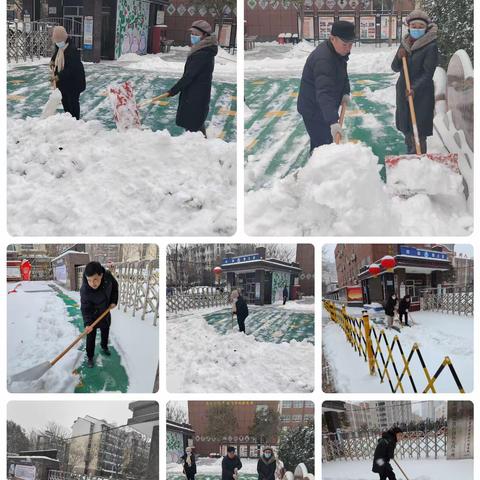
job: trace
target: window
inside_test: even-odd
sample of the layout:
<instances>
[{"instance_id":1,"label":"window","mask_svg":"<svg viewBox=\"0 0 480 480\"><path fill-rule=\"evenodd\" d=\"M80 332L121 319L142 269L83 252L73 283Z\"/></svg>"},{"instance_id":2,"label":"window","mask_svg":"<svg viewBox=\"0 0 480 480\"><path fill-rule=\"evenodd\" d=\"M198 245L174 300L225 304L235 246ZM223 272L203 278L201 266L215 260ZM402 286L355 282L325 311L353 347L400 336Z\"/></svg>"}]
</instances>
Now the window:
<instances>
[{"instance_id":1,"label":"window","mask_svg":"<svg viewBox=\"0 0 480 480\"><path fill-rule=\"evenodd\" d=\"M293 408L303 408L303 401L294 401L293 404Z\"/></svg>"},{"instance_id":2,"label":"window","mask_svg":"<svg viewBox=\"0 0 480 480\"><path fill-rule=\"evenodd\" d=\"M302 416L300 415L292 415L292 421L295 422L301 422L302 420Z\"/></svg>"},{"instance_id":3,"label":"window","mask_svg":"<svg viewBox=\"0 0 480 480\"><path fill-rule=\"evenodd\" d=\"M292 402L290 401L286 401L282 402L282 407L285 408L291 408L292 406Z\"/></svg>"}]
</instances>

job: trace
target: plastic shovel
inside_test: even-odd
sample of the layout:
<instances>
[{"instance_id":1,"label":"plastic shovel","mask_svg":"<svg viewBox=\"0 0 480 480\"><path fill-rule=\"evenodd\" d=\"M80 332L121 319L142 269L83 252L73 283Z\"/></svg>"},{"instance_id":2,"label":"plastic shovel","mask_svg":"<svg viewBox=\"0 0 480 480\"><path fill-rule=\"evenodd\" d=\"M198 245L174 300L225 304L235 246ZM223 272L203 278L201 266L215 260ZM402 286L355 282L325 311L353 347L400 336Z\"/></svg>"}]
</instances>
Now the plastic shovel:
<instances>
[{"instance_id":1,"label":"plastic shovel","mask_svg":"<svg viewBox=\"0 0 480 480\"><path fill-rule=\"evenodd\" d=\"M416 154L408 154L385 157L385 163L387 174L387 185L389 182L389 177L393 169L397 167L400 161L416 159L422 159L422 161L433 161L445 165L455 173L460 174L458 162L458 154L454 153L443 154L435 153L428 153L422 154L421 149L415 109L412 95L408 95L408 101L413 132ZM389 185L399 194L403 194L407 196L417 193L429 193L422 190L416 191L410 185L407 191L401 180L397 180ZM402 57L403 69L407 91L411 92L411 85L406 56Z\"/></svg>"},{"instance_id":2,"label":"plastic shovel","mask_svg":"<svg viewBox=\"0 0 480 480\"><path fill-rule=\"evenodd\" d=\"M57 109L60 104L62 100L62 95L60 91L56 86L56 82L53 82L53 90L50 94L49 98L43 109L41 116L42 119L52 116L56 113Z\"/></svg>"},{"instance_id":3,"label":"plastic shovel","mask_svg":"<svg viewBox=\"0 0 480 480\"><path fill-rule=\"evenodd\" d=\"M339 122L340 127L344 127L343 126L346 110L346 103L344 102L342 102L340 114L339 118ZM335 137L335 143L340 145L341 137L340 133L337 133Z\"/></svg>"},{"instance_id":4,"label":"plastic shovel","mask_svg":"<svg viewBox=\"0 0 480 480\"><path fill-rule=\"evenodd\" d=\"M85 329L73 342L54 359L51 361L47 361L24 371L13 375L9 379L9 383L16 382L27 382L36 380L40 378L52 367L68 353L83 337L87 335L87 331ZM109 306L90 326L93 328L100 323L100 321L113 309Z\"/></svg>"}]
</instances>

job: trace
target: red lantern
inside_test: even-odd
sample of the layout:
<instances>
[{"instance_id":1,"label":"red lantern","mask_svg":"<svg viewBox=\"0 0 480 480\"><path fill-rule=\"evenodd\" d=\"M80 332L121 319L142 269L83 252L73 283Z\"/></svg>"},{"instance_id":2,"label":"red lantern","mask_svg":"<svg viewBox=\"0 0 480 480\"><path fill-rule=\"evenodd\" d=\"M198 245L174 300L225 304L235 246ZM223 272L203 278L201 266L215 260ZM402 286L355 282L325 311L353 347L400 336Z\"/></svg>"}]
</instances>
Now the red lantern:
<instances>
[{"instance_id":1,"label":"red lantern","mask_svg":"<svg viewBox=\"0 0 480 480\"><path fill-rule=\"evenodd\" d=\"M389 255L385 255L381 260L381 263L382 267L391 272L396 265L396 261L395 258Z\"/></svg>"},{"instance_id":2,"label":"red lantern","mask_svg":"<svg viewBox=\"0 0 480 480\"><path fill-rule=\"evenodd\" d=\"M213 271L215 275L220 275L222 272L222 268L219 266L217 266L213 268Z\"/></svg>"},{"instance_id":3,"label":"red lantern","mask_svg":"<svg viewBox=\"0 0 480 480\"><path fill-rule=\"evenodd\" d=\"M381 269L381 267L377 264L374 263L369 266L369 272L375 277L380 273Z\"/></svg>"}]
</instances>

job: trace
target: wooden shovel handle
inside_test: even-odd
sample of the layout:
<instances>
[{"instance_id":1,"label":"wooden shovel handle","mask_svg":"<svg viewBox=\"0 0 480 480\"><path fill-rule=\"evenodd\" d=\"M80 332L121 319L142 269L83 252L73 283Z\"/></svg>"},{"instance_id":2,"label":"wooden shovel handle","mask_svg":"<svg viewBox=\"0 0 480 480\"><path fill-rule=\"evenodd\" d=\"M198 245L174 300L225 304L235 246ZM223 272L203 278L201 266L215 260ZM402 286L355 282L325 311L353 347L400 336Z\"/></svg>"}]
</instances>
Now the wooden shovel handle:
<instances>
[{"instance_id":1,"label":"wooden shovel handle","mask_svg":"<svg viewBox=\"0 0 480 480\"><path fill-rule=\"evenodd\" d=\"M408 95L408 101L410 110L412 125L415 144L416 150L417 155L421 155L421 148L419 138L417 123L416 116L413 99L412 95ZM412 91L411 90L411 86L408 68L406 56L402 57L403 68L406 86L408 92Z\"/></svg>"},{"instance_id":2,"label":"wooden shovel handle","mask_svg":"<svg viewBox=\"0 0 480 480\"><path fill-rule=\"evenodd\" d=\"M341 128L343 125L344 119L346 111L346 103L344 102L342 102L339 120L339 122L338 122ZM338 144L339 144L341 139L341 136L338 132L335 137L335 143Z\"/></svg>"},{"instance_id":3,"label":"wooden shovel handle","mask_svg":"<svg viewBox=\"0 0 480 480\"><path fill-rule=\"evenodd\" d=\"M147 105L163 98L167 98L169 96L168 92L165 93L160 95L152 98L140 103L139 106L141 108Z\"/></svg>"},{"instance_id":4,"label":"wooden shovel handle","mask_svg":"<svg viewBox=\"0 0 480 480\"><path fill-rule=\"evenodd\" d=\"M87 334L86 330L85 330L78 336L77 336L75 340L62 352L53 360L50 362L52 366L54 365L62 358ZM90 326L93 328L111 311L113 307L108 307Z\"/></svg>"}]
</instances>

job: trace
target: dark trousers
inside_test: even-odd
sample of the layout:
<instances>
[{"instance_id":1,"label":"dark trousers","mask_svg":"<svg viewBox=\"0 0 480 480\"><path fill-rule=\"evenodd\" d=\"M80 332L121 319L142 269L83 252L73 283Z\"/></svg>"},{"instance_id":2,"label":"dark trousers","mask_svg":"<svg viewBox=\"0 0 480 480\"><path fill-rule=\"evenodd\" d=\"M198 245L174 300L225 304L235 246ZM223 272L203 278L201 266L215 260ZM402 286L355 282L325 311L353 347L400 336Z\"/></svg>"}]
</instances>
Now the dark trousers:
<instances>
[{"instance_id":1,"label":"dark trousers","mask_svg":"<svg viewBox=\"0 0 480 480\"><path fill-rule=\"evenodd\" d=\"M286 296L284 296L283 299L283 305L285 305L287 301L288 297Z\"/></svg>"},{"instance_id":2,"label":"dark trousers","mask_svg":"<svg viewBox=\"0 0 480 480\"><path fill-rule=\"evenodd\" d=\"M242 319L237 317L237 321L239 329L239 331L245 333L245 318Z\"/></svg>"},{"instance_id":3,"label":"dark trousers","mask_svg":"<svg viewBox=\"0 0 480 480\"><path fill-rule=\"evenodd\" d=\"M396 477L390 464L387 464L386 467L387 467L384 472L379 474L380 476L380 480L396 480Z\"/></svg>"},{"instance_id":4,"label":"dark trousers","mask_svg":"<svg viewBox=\"0 0 480 480\"><path fill-rule=\"evenodd\" d=\"M86 346L87 356L89 359L93 359L95 351L96 333L97 329L100 329L101 333L101 347L104 349L108 348L109 330L110 326L109 322L102 321L99 326L95 327L93 331L89 334L87 336Z\"/></svg>"},{"instance_id":5,"label":"dark trousers","mask_svg":"<svg viewBox=\"0 0 480 480\"><path fill-rule=\"evenodd\" d=\"M412 134L406 134L405 137L405 143L407 147L407 154L416 154L416 150L414 137L412 132ZM420 136L419 139L422 154L425 154L427 151L426 137L424 136Z\"/></svg>"},{"instance_id":6,"label":"dark trousers","mask_svg":"<svg viewBox=\"0 0 480 480\"><path fill-rule=\"evenodd\" d=\"M78 120L80 119L80 103L79 99L80 97L80 93L72 92L68 91L66 92L62 92L62 103L65 113L69 113Z\"/></svg>"},{"instance_id":7,"label":"dark trousers","mask_svg":"<svg viewBox=\"0 0 480 480\"><path fill-rule=\"evenodd\" d=\"M402 320L404 316L405 318L405 325L408 325L408 312L401 312L399 313L400 323L402 323Z\"/></svg>"},{"instance_id":8,"label":"dark trousers","mask_svg":"<svg viewBox=\"0 0 480 480\"><path fill-rule=\"evenodd\" d=\"M302 117L308 134L310 138L310 155L314 149L322 145L331 144L333 140L330 129L330 125L325 122L322 115L319 113L312 117Z\"/></svg>"}]
</instances>

